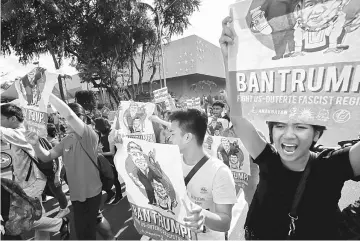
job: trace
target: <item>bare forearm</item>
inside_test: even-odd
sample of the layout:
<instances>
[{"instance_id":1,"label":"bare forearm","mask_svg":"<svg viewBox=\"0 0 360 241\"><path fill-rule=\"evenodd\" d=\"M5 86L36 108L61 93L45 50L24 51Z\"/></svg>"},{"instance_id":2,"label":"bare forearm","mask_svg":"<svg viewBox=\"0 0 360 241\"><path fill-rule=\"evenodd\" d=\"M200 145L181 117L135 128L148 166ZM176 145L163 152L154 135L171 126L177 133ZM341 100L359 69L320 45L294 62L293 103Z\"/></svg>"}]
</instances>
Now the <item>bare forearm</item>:
<instances>
[{"instance_id":1,"label":"bare forearm","mask_svg":"<svg viewBox=\"0 0 360 241\"><path fill-rule=\"evenodd\" d=\"M33 148L37 157L42 161L44 162L48 162L54 159L51 156L51 155L50 151L47 150L43 148L40 144L41 143L37 143L39 144L33 145Z\"/></svg>"},{"instance_id":2,"label":"bare forearm","mask_svg":"<svg viewBox=\"0 0 360 241\"><path fill-rule=\"evenodd\" d=\"M67 104L53 94L51 94L49 98L50 103L51 103L60 114L60 115L66 119L67 119L71 116L72 112L72 111Z\"/></svg>"},{"instance_id":3,"label":"bare forearm","mask_svg":"<svg viewBox=\"0 0 360 241\"><path fill-rule=\"evenodd\" d=\"M212 230L220 232L225 232L229 230L231 221L231 216L228 215L223 213L214 213L206 210L204 211L205 217L205 225Z\"/></svg>"}]
</instances>

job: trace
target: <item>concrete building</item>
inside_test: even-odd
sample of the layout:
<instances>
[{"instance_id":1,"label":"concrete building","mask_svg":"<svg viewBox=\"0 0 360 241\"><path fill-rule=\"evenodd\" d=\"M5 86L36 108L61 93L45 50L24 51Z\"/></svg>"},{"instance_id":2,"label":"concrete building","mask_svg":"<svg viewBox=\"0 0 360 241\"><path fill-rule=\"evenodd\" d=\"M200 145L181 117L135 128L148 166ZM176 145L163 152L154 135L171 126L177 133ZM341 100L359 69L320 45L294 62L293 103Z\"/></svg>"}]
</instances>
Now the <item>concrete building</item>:
<instances>
[{"instance_id":1,"label":"concrete building","mask_svg":"<svg viewBox=\"0 0 360 241\"><path fill-rule=\"evenodd\" d=\"M185 98L201 96L210 94L213 96L217 96L220 90L225 88L225 76L222 56L220 48L205 40L195 35L191 35L191 36L170 42L168 45L164 46L165 69L166 75L166 82L169 92L174 93L177 98L183 97ZM149 82L151 74L151 70L144 70L143 85L145 91L149 91ZM161 88L160 79L163 83L162 70L161 73L157 72L153 81L153 90ZM195 90L193 85L202 81L211 81L216 84L216 86L212 85L200 84ZM138 73L134 67L134 83L138 84Z\"/></svg>"}]
</instances>

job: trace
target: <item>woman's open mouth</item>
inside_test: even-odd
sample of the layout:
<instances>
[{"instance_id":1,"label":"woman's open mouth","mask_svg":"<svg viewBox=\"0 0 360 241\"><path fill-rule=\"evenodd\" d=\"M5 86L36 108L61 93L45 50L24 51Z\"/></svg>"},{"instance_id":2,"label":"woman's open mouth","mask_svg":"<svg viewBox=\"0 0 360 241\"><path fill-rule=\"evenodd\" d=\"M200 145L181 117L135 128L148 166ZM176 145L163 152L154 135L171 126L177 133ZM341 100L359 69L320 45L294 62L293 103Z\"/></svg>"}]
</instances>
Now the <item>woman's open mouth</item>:
<instances>
[{"instance_id":1,"label":"woman's open mouth","mask_svg":"<svg viewBox=\"0 0 360 241\"><path fill-rule=\"evenodd\" d=\"M294 154L295 150L296 152L297 146L298 145L292 144L287 144L283 143L282 145L281 143L281 146L285 154L291 155Z\"/></svg>"}]
</instances>

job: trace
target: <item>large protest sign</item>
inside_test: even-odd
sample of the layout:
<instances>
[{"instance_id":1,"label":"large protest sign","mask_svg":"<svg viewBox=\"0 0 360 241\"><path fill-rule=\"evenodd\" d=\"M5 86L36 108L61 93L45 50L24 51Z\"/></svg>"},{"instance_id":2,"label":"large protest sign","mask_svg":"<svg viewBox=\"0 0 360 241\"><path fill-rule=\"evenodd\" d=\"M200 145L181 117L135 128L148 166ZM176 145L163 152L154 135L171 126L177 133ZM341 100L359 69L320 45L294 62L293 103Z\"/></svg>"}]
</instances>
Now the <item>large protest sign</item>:
<instances>
[{"instance_id":1,"label":"large protest sign","mask_svg":"<svg viewBox=\"0 0 360 241\"><path fill-rule=\"evenodd\" d=\"M235 42L229 49L229 89L233 115L241 115L252 119L276 121L299 120L311 124L326 126L330 129L336 129L348 127L356 130L360 130L360 47L359 43L360 35L360 0L326 0L322 1L306 0L272 1L258 0L244 0L232 5L230 11L233 17L233 28L235 35Z\"/></svg>"},{"instance_id":2,"label":"large protest sign","mask_svg":"<svg viewBox=\"0 0 360 241\"><path fill-rule=\"evenodd\" d=\"M248 185L248 181L250 174L250 162L249 155L247 151L239 138L224 137L218 136L214 136L206 135L204 142L203 147L206 153L221 160L231 169L237 189L238 191L245 186Z\"/></svg>"},{"instance_id":3,"label":"large protest sign","mask_svg":"<svg viewBox=\"0 0 360 241\"><path fill-rule=\"evenodd\" d=\"M112 126L112 129L121 131L119 132L127 137L132 138L145 140L151 142L156 142L155 136L153 128L152 123L148 118L150 116L154 113L155 107L155 103L149 103L129 101L121 101L121 102L117 111L114 122Z\"/></svg>"},{"instance_id":4,"label":"large protest sign","mask_svg":"<svg viewBox=\"0 0 360 241\"><path fill-rule=\"evenodd\" d=\"M54 78L50 79L46 78L45 68L37 67L23 77L16 80L15 83L15 88L18 94L19 103L23 110L25 119L25 125L28 130L38 133L38 135L43 137L47 135L48 107L48 103L50 95L56 83L56 79Z\"/></svg>"},{"instance_id":5,"label":"large protest sign","mask_svg":"<svg viewBox=\"0 0 360 241\"><path fill-rule=\"evenodd\" d=\"M192 240L196 239L196 235L189 228L185 227L183 219L187 216L185 204L190 207L183 178L181 154L178 147L174 145L167 145L150 143L142 140L123 138L123 144L116 144L117 150L114 160L116 168L126 185L126 189L127 197L131 207L135 227L139 233L157 240Z\"/></svg>"},{"instance_id":6,"label":"large protest sign","mask_svg":"<svg viewBox=\"0 0 360 241\"><path fill-rule=\"evenodd\" d=\"M208 120L208 124L207 133L212 136L221 136L224 131L228 128L229 128L229 121L223 118L209 117Z\"/></svg>"}]
</instances>

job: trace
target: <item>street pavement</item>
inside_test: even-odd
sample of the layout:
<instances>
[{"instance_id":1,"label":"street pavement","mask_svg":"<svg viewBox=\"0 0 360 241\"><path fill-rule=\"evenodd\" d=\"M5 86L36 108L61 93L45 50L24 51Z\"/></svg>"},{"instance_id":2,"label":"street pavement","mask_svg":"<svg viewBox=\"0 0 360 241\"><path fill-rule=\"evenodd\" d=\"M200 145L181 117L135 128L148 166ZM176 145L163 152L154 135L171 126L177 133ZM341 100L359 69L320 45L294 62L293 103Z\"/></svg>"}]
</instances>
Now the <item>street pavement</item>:
<instances>
[{"instance_id":1,"label":"street pavement","mask_svg":"<svg viewBox=\"0 0 360 241\"><path fill-rule=\"evenodd\" d=\"M134 227L129 203L126 196L124 183L122 185L122 189L124 198L116 205L106 205L102 204L101 209L104 216L111 225L112 230L118 240L146 240L148 238L139 234ZM232 240L243 240L243 226L248 208L248 206L245 202L242 194L240 194L238 201L233 210L233 221L229 233L229 238ZM342 192L342 196L339 202L340 209L344 208L351 203L360 198L360 182L349 181L344 184ZM53 198L43 204L46 211L46 216L54 217L57 213L59 208L57 201ZM74 231L72 211L68 216L70 218L71 226L71 232L70 239L75 240L76 239ZM34 238L34 232L30 231L22 235L23 239L27 240ZM2 170L2 177L11 178L10 170ZM59 240L60 238L59 233L51 234L51 240ZM107 195L103 191L102 202L103 204ZM64 193L69 189L65 183L63 186ZM71 201L69 200L69 196L67 196L71 212L72 210ZM97 239L103 239L99 234Z\"/></svg>"}]
</instances>

